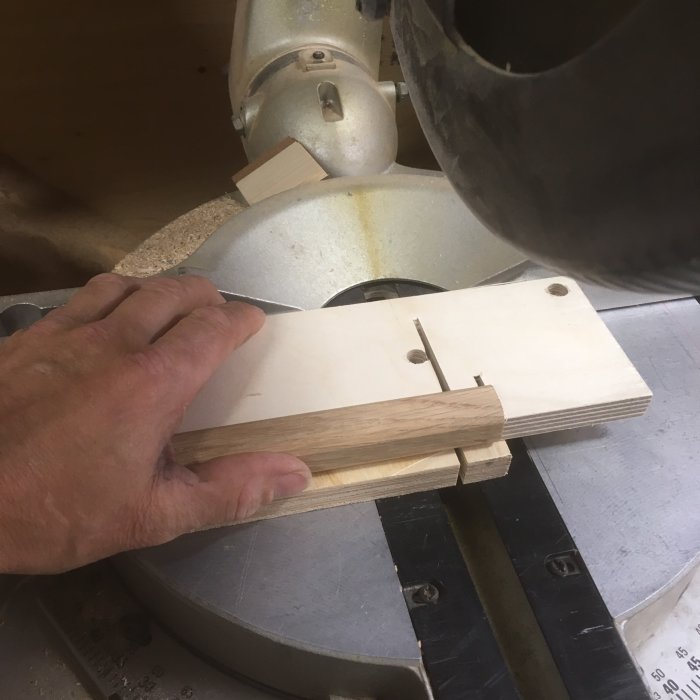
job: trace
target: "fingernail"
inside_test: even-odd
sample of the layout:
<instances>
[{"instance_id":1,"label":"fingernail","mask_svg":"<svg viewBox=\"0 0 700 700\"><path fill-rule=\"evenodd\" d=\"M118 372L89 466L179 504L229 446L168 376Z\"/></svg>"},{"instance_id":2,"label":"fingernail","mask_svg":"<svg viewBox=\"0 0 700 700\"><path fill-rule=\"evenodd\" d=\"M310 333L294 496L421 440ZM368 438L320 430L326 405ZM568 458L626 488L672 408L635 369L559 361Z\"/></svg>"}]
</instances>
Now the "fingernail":
<instances>
[{"instance_id":1,"label":"fingernail","mask_svg":"<svg viewBox=\"0 0 700 700\"><path fill-rule=\"evenodd\" d=\"M275 478L274 485L274 492L275 498L286 498L297 494L305 490L310 481L310 472L300 472L296 471L280 475Z\"/></svg>"}]
</instances>

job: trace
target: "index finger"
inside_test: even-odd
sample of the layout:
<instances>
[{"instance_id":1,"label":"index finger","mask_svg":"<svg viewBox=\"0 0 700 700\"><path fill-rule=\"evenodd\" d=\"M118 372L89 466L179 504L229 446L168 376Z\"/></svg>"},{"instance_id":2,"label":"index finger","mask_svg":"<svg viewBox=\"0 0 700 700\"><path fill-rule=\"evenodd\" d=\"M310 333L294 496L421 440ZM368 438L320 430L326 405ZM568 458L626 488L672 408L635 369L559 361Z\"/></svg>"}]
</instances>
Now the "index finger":
<instances>
[{"instance_id":1,"label":"index finger","mask_svg":"<svg viewBox=\"0 0 700 700\"><path fill-rule=\"evenodd\" d=\"M181 320L154 343L139 354L141 360L176 388L178 401L188 405L204 384L233 351L259 330L264 324L265 314L255 306L239 302L229 302L221 305L201 307L193 311Z\"/></svg>"},{"instance_id":2,"label":"index finger","mask_svg":"<svg viewBox=\"0 0 700 700\"><path fill-rule=\"evenodd\" d=\"M141 286L145 280L108 273L102 273L92 278L81 288L63 305L51 311L38 323L47 326L67 330L103 319Z\"/></svg>"}]
</instances>

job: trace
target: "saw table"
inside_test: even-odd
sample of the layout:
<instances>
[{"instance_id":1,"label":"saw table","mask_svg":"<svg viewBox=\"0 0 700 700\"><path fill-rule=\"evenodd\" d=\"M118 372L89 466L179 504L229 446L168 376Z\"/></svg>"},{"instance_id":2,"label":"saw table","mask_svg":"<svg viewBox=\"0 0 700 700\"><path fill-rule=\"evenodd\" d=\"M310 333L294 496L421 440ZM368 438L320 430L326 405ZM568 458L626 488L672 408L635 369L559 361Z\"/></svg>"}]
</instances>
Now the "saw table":
<instances>
[{"instance_id":1,"label":"saw table","mask_svg":"<svg viewBox=\"0 0 700 700\"><path fill-rule=\"evenodd\" d=\"M700 307L695 299L664 299L583 286L604 320L655 394L644 418L514 442L511 474L491 482L318 511L190 535L168 544L57 577L2 579L0 688L4 698L149 698L310 698L589 698L696 697L700 680L691 667L700 655L697 564L700 522L697 505L698 395L700 388ZM357 302L548 274L487 233L439 176L401 172L391 176L338 178L277 195L229 220L177 269L203 273L219 286L275 310ZM35 319L62 300L57 292L5 299L0 315L5 334ZM441 211L440 227L432 223L435 210Z\"/></svg>"}]
</instances>

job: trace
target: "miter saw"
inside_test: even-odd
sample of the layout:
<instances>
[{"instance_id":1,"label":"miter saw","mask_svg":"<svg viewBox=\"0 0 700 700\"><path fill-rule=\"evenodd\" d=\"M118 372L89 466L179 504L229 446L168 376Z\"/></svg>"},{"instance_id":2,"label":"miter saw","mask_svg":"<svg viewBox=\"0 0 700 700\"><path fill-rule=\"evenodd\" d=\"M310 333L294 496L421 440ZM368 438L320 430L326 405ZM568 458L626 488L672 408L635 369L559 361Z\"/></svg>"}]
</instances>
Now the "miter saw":
<instances>
[{"instance_id":1,"label":"miter saw","mask_svg":"<svg viewBox=\"0 0 700 700\"><path fill-rule=\"evenodd\" d=\"M226 223L174 271L205 274L222 290L275 313L549 275L527 255L592 280L583 288L656 395L650 411L643 419L516 442L510 476L483 484L325 510L202 533L60 577L4 580L0 656L13 670L3 676L2 697L199 698L570 698L587 700L700 697L700 519L697 456L700 452L700 309L695 299L659 295L698 291L700 125L700 6L690 0L594 3L571 23L561 3L457 2L446 0L394 0L390 19L406 83L379 81L379 54L388 2L322 0L238 0L230 75L233 122L252 160L290 136L302 143L332 177L293 189L252 206ZM445 174L397 166L396 101L409 94ZM63 302L69 292L59 291L4 299L0 317L6 335ZM595 283L614 279L645 292L610 290ZM523 29L498 41L492 24Z\"/></svg>"}]
</instances>

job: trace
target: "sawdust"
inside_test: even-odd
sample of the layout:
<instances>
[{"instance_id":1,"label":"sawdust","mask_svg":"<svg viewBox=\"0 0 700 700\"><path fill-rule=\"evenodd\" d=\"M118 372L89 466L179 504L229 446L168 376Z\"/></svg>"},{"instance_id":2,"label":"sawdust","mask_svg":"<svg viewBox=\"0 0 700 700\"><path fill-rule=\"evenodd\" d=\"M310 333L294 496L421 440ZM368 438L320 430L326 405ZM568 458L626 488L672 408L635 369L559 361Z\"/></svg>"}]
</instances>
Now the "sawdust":
<instances>
[{"instance_id":1,"label":"sawdust","mask_svg":"<svg viewBox=\"0 0 700 700\"><path fill-rule=\"evenodd\" d=\"M205 242L224 222L244 209L245 205L236 200L233 195L227 194L203 204L177 218L154 234L126 256L114 267L114 271L122 274L139 277L151 276L171 268L183 261Z\"/></svg>"}]
</instances>

